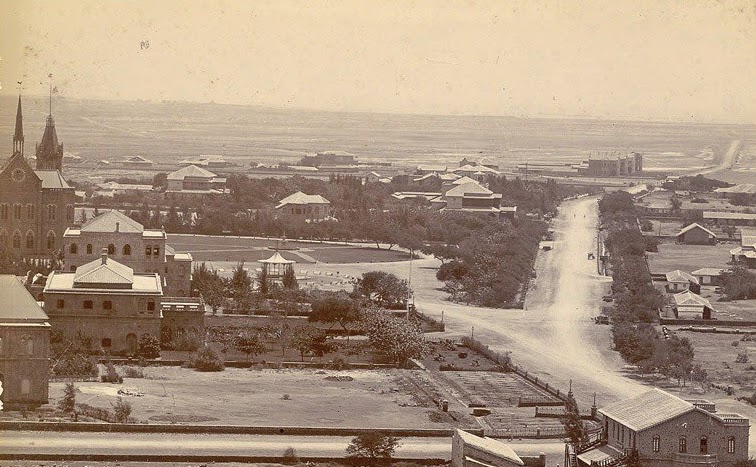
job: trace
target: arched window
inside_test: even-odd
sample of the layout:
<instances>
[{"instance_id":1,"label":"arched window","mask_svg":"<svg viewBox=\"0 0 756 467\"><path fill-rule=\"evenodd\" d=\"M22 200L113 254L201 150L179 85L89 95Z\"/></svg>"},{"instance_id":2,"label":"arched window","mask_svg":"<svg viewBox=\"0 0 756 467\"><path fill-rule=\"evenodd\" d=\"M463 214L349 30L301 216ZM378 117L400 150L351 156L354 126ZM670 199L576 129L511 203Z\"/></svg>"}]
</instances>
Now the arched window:
<instances>
[{"instance_id":1,"label":"arched window","mask_svg":"<svg viewBox=\"0 0 756 467\"><path fill-rule=\"evenodd\" d=\"M21 235L20 231L17 230L13 232L12 243L13 248L18 249L22 248L21 247Z\"/></svg>"},{"instance_id":2,"label":"arched window","mask_svg":"<svg viewBox=\"0 0 756 467\"><path fill-rule=\"evenodd\" d=\"M56 206L52 204L47 205L47 210L48 220L55 220L56 216Z\"/></svg>"},{"instance_id":3,"label":"arched window","mask_svg":"<svg viewBox=\"0 0 756 467\"><path fill-rule=\"evenodd\" d=\"M114 255L115 253L115 248L114 244L109 244L107 248L107 251L108 255Z\"/></svg>"},{"instance_id":4,"label":"arched window","mask_svg":"<svg viewBox=\"0 0 756 467\"><path fill-rule=\"evenodd\" d=\"M21 219L22 207L22 205L20 204L14 204L14 218L17 219Z\"/></svg>"},{"instance_id":5,"label":"arched window","mask_svg":"<svg viewBox=\"0 0 756 467\"><path fill-rule=\"evenodd\" d=\"M87 244L86 248L86 252L88 255L93 253L93 245L91 244Z\"/></svg>"},{"instance_id":6,"label":"arched window","mask_svg":"<svg viewBox=\"0 0 756 467\"><path fill-rule=\"evenodd\" d=\"M112 301L108 300L104 301L103 302L103 309L107 310L111 310L112 308Z\"/></svg>"},{"instance_id":7,"label":"arched window","mask_svg":"<svg viewBox=\"0 0 756 467\"><path fill-rule=\"evenodd\" d=\"M700 438L700 454L704 455L708 454L708 442L707 437L704 436Z\"/></svg>"},{"instance_id":8,"label":"arched window","mask_svg":"<svg viewBox=\"0 0 756 467\"><path fill-rule=\"evenodd\" d=\"M32 231L27 231L25 239L26 249L30 249L34 248L34 235Z\"/></svg>"},{"instance_id":9,"label":"arched window","mask_svg":"<svg viewBox=\"0 0 756 467\"><path fill-rule=\"evenodd\" d=\"M49 231L47 235L47 249L54 249L56 244L56 240L54 231Z\"/></svg>"},{"instance_id":10,"label":"arched window","mask_svg":"<svg viewBox=\"0 0 756 467\"><path fill-rule=\"evenodd\" d=\"M129 244L127 244L123 246L122 254L125 256L131 255L131 248Z\"/></svg>"},{"instance_id":11,"label":"arched window","mask_svg":"<svg viewBox=\"0 0 756 467\"><path fill-rule=\"evenodd\" d=\"M0 218L3 219L7 219L9 214L9 205L4 203L5 204L0 205Z\"/></svg>"},{"instance_id":12,"label":"arched window","mask_svg":"<svg viewBox=\"0 0 756 467\"><path fill-rule=\"evenodd\" d=\"M8 244L8 235L7 231L3 230L0 230L0 244L4 245L2 246L7 246Z\"/></svg>"},{"instance_id":13,"label":"arched window","mask_svg":"<svg viewBox=\"0 0 756 467\"><path fill-rule=\"evenodd\" d=\"M154 311L155 309L155 302L151 300L147 302L147 310L150 311Z\"/></svg>"},{"instance_id":14,"label":"arched window","mask_svg":"<svg viewBox=\"0 0 756 467\"><path fill-rule=\"evenodd\" d=\"M679 452L682 453L686 453L687 451L687 444L686 437L684 436L680 436L679 441Z\"/></svg>"},{"instance_id":15,"label":"arched window","mask_svg":"<svg viewBox=\"0 0 756 467\"><path fill-rule=\"evenodd\" d=\"M27 218L30 219L34 219L35 215L35 205L33 204L27 204Z\"/></svg>"},{"instance_id":16,"label":"arched window","mask_svg":"<svg viewBox=\"0 0 756 467\"><path fill-rule=\"evenodd\" d=\"M150 246L146 246L145 250L145 254L146 256L150 256L152 254L152 250Z\"/></svg>"},{"instance_id":17,"label":"arched window","mask_svg":"<svg viewBox=\"0 0 756 467\"><path fill-rule=\"evenodd\" d=\"M153 255L155 256L159 256L160 252L160 247L158 245L154 245L156 246L153 246Z\"/></svg>"},{"instance_id":18,"label":"arched window","mask_svg":"<svg viewBox=\"0 0 756 467\"><path fill-rule=\"evenodd\" d=\"M30 393L30 380L28 379L22 379L21 384L21 393L25 395Z\"/></svg>"},{"instance_id":19,"label":"arched window","mask_svg":"<svg viewBox=\"0 0 756 467\"><path fill-rule=\"evenodd\" d=\"M85 300L83 303L83 308L86 309L93 309L93 302L90 300Z\"/></svg>"},{"instance_id":20,"label":"arched window","mask_svg":"<svg viewBox=\"0 0 756 467\"><path fill-rule=\"evenodd\" d=\"M660 452L660 436L657 435L652 438L652 451L655 452Z\"/></svg>"},{"instance_id":21,"label":"arched window","mask_svg":"<svg viewBox=\"0 0 756 467\"><path fill-rule=\"evenodd\" d=\"M103 338L101 341L101 347L104 348L110 348L112 344L112 342L110 338Z\"/></svg>"},{"instance_id":22,"label":"arched window","mask_svg":"<svg viewBox=\"0 0 756 467\"><path fill-rule=\"evenodd\" d=\"M34 355L34 344L31 336L25 335L21 337L21 346L19 350L23 354L30 355Z\"/></svg>"},{"instance_id":23,"label":"arched window","mask_svg":"<svg viewBox=\"0 0 756 467\"><path fill-rule=\"evenodd\" d=\"M76 243L72 243L70 246L70 254L74 254L74 255L78 253L78 246Z\"/></svg>"},{"instance_id":24,"label":"arched window","mask_svg":"<svg viewBox=\"0 0 756 467\"><path fill-rule=\"evenodd\" d=\"M728 453L734 453L735 451L735 438L731 436L731 437L728 438L728 443L727 445Z\"/></svg>"},{"instance_id":25,"label":"arched window","mask_svg":"<svg viewBox=\"0 0 756 467\"><path fill-rule=\"evenodd\" d=\"M62 299L58 299L56 303L57 308L59 309L63 309L65 306L65 301Z\"/></svg>"},{"instance_id":26,"label":"arched window","mask_svg":"<svg viewBox=\"0 0 756 467\"><path fill-rule=\"evenodd\" d=\"M73 220L74 212L74 206L69 204L70 205L66 205L66 219L69 220Z\"/></svg>"}]
</instances>

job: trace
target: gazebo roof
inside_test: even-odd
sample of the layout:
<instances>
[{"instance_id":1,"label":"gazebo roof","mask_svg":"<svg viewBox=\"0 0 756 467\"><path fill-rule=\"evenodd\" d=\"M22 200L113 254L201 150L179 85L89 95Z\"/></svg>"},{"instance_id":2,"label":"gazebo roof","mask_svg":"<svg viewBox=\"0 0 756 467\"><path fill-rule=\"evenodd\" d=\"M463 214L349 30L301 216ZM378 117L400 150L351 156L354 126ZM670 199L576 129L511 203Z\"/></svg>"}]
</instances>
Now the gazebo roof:
<instances>
[{"instance_id":1,"label":"gazebo roof","mask_svg":"<svg viewBox=\"0 0 756 467\"><path fill-rule=\"evenodd\" d=\"M289 260L285 259L277 250L269 259L259 260L260 263L273 264L293 264L297 261Z\"/></svg>"}]
</instances>

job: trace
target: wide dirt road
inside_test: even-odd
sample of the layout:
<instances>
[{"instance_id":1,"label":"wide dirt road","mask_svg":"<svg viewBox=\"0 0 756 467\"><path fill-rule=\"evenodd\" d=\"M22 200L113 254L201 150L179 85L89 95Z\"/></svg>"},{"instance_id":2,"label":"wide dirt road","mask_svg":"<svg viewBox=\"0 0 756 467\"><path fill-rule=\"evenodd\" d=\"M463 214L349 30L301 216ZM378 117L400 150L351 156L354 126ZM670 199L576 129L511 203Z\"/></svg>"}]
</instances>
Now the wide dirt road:
<instances>
[{"instance_id":1,"label":"wide dirt road","mask_svg":"<svg viewBox=\"0 0 756 467\"><path fill-rule=\"evenodd\" d=\"M537 276L529 293L524 310L510 310L490 309L452 304L443 300L436 289L426 294L427 287L419 288L416 300L421 310L428 314L439 315L443 309L447 329L453 333L470 334L497 350L512 352L513 360L563 390L567 390L571 378L573 391L582 407L588 408L596 391L599 406L636 394L646 388L621 374L622 361L610 349L609 327L594 324L591 318L599 314L602 304L601 297L608 289L611 279L597 275L596 260L588 260L588 253L596 251L597 199L593 197L568 201L562 204L558 217L554 220L555 238L552 251L540 251L536 266Z\"/></svg>"}]
</instances>

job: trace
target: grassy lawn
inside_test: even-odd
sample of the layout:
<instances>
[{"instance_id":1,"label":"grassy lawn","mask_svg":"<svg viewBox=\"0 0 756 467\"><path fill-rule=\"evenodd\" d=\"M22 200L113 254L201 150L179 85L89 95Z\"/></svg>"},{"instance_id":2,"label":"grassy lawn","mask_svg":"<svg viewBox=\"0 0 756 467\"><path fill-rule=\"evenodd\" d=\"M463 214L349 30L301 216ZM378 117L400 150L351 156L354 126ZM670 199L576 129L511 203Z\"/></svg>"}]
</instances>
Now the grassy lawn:
<instances>
[{"instance_id":1,"label":"grassy lawn","mask_svg":"<svg viewBox=\"0 0 756 467\"><path fill-rule=\"evenodd\" d=\"M219 373L203 373L177 367L146 367L144 379L125 378L123 384L77 382L77 402L109 409L116 400L118 388L128 388L143 393L142 397L126 396L133 409L132 416L139 421L154 423L182 423L279 426L374 427L419 428L442 428L450 425L437 416L435 407L423 407L412 391L400 391L402 387L414 387L405 383L407 370L378 371L253 370L229 368ZM62 394L64 382L50 383L50 405L55 407ZM328 376L351 376L351 381L334 381Z\"/></svg>"},{"instance_id":2,"label":"grassy lawn","mask_svg":"<svg viewBox=\"0 0 756 467\"><path fill-rule=\"evenodd\" d=\"M693 271L704 267L721 268L729 268L727 262L731 260L730 250L734 248L733 244L703 245L688 245L672 243L663 243L659 244L657 253L648 253L648 262L652 273L664 273L678 269L689 273Z\"/></svg>"}]
</instances>

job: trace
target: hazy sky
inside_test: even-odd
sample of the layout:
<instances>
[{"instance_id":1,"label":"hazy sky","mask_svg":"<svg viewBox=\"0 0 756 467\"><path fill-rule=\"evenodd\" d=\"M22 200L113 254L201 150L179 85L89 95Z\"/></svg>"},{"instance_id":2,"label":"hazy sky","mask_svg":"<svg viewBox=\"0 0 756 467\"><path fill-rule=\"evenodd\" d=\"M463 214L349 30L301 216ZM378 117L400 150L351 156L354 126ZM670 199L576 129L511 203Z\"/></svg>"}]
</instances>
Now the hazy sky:
<instances>
[{"instance_id":1,"label":"hazy sky","mask_svg":"<svg viewBox=\"0 0 756 467\"><path fill-rule=\"evenodd\" d=\"M86 98L213 101L218 102L335 110L489 115L613 117L663 120L726 121L756 123L756 0L683 0L525 1L483 0L315 1L68 1L0 0L0 93L16 93L16 81L23 78L25 94L45 94L50 72L62 96Z\"/></svg>"}]
</instances>

